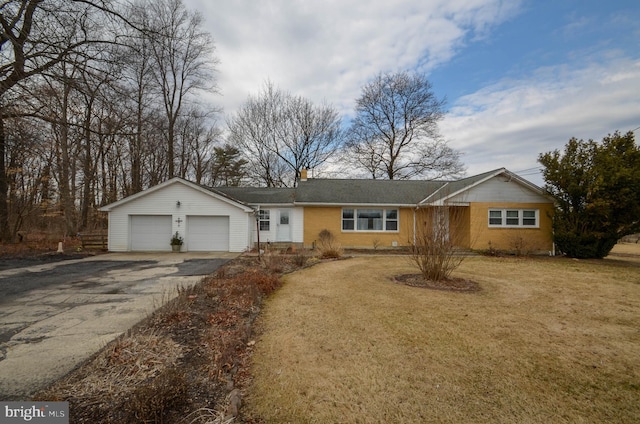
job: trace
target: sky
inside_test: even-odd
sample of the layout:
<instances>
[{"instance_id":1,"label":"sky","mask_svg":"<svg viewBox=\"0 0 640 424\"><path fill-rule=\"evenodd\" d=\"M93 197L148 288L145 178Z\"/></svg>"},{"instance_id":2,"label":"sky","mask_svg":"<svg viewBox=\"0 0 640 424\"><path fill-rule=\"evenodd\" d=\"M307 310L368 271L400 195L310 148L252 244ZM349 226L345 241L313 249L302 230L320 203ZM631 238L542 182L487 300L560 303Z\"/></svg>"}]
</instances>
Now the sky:
<instances>
[{"instance_id":1,"label":"sky","mask_svg":"<svg viewBox=\"0 0 640 424\"><path fill-rule=\"evenodd\" d=\"M188 8L200 11L204 18L204 27L212 36L216 46L218 95L212 100L229 117L252 95L257 95L268 80L280 88L318 103L325 102L337 108L347 126L362 87L380 72L414 71L426 74L437 96L446 99L446 116L438 127L450 146L460 151L469 176L504 167L542 186L538 154L562 148L571 137L599 140L617 130L624 132L640 128L640 3L636 0L396 0L250 0L184 0Z\"/></svg>"}]
</instances>

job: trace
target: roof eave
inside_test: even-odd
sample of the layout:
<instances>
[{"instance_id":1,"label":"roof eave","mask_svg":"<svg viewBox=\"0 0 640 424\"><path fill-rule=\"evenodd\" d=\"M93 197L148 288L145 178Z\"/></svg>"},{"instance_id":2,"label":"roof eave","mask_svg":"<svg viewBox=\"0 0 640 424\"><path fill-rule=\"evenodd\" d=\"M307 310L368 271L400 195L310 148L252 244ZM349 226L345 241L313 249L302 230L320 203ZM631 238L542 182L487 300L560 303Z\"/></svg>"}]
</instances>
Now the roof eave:
<instances>
[{"instance_id":1,"label":"roof eave","mask_svg":"<svg viewBox=\"0 0 640 424\"><path fill-rule=\"evenodd\" d=\"M407 204L403 203L351 203L329 202L295 202L295 206L314 206L337 207L364 207L362 206L371 207L400 207L413 208L419 206L414 203Z\"/></svg>"},{"instance_id":2,"label":"roof eave","mask_svg":"<svg viewBox=\"0 0 640 424\"><path fill-rule=\"evenodd\" d=\"M205 194L213 197L240 208L245 212L253 212L254 208L243 202L232 198L214 189L208 189L204 187L179 177L174 177L164 182L159 184L110 204L99 208L100 211L108 212L125 204L145 196L159 190L172 184L179 183L192 188Z\"/></svg>"}]
</instances>

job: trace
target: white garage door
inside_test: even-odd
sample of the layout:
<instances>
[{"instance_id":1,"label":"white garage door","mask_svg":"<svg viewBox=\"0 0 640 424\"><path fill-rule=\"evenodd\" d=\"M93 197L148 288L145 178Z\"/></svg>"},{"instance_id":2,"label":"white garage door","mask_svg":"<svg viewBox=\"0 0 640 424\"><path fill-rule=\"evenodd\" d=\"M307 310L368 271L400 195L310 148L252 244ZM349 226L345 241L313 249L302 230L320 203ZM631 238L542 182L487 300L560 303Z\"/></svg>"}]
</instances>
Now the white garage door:
<instances>
[{"instance_id":1,"label":"white garage door","mask_svg":"<svg viewBox=\"0 0 640 424\"><path fill-rule=\"evenodd\" d=\"M229 216L187 216L187 235L186 240L187 250L192 251L229 251Z\"/></svg>"},{"instance_id":2,"label":"white garage door","mask_svg":"<svg viewBox=\"0 0 640 424\"><path fill-rule=\"evenodd\" d=\"M151 215L137 215L131 217L131 249L135 251L171 251L170 240L172 235L171 231L172 227L172 215L155 216Z\"/></svg>"}]
</instances>

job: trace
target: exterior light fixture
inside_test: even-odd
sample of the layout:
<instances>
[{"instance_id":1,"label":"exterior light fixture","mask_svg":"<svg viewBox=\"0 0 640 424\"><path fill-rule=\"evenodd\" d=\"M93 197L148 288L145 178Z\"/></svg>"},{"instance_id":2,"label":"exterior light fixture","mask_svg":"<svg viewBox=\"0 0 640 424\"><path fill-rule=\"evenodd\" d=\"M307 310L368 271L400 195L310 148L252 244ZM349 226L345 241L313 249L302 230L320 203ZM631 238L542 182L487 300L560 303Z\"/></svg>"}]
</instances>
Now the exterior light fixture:
<instances>
[{"instance_id":1,"label":"exterior light fixture","mask_svg":"<svg viewBox=\"0 0 640 424\"><path fill-rule=\"evenodd\" d=\"M176 207L179 208L181 206L181 202L178 200L176 203Z\"/></svg>"}]
</instances>

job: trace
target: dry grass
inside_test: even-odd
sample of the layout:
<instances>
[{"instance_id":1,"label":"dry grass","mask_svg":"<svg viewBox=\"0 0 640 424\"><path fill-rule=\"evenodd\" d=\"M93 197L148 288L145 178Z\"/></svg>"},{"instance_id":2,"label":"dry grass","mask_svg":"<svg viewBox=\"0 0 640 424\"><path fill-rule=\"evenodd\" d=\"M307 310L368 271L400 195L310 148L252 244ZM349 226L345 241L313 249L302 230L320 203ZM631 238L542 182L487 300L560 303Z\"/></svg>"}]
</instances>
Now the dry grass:
<instances>
[{"instance_id":1,"label":"dry grass","mask_svg":"<svg viewBox=\"0 0 640 424\"><path fill-rule=\"evenodd\" d=\"M372 423L382 422L521 423L640 422L640 247L622 246L624 255L593 261L556 258L468 258L453 275L477 281L483 290L472 293L442 292L391 283L392 276L415 271L404 257L365 257L327 263L289 275L284 286L268 302L260 321L263 334L256 346L253 369L255 380L247 399L248 412L269 422L323 423L328 422Z\"/></svg>"},{"instance_id":2,"label":"dry grass","mask_svg":"<svg viewBox=\"0 0 640 424\"><path fill-rule=\"evenodd\" d=\"M183 348L169 338L151 331L133 332L120 338L99 353L90 365L80 369L79 373L66 380L62 380L48 391L39 394L38 398L43 399L66 400L72 403L80 402L84 405L82 413L74 416L76 422L158 422L164 411L184 402L186 392L184 376L173 368L183 355Z\"/></svg>"}]
</instances>

